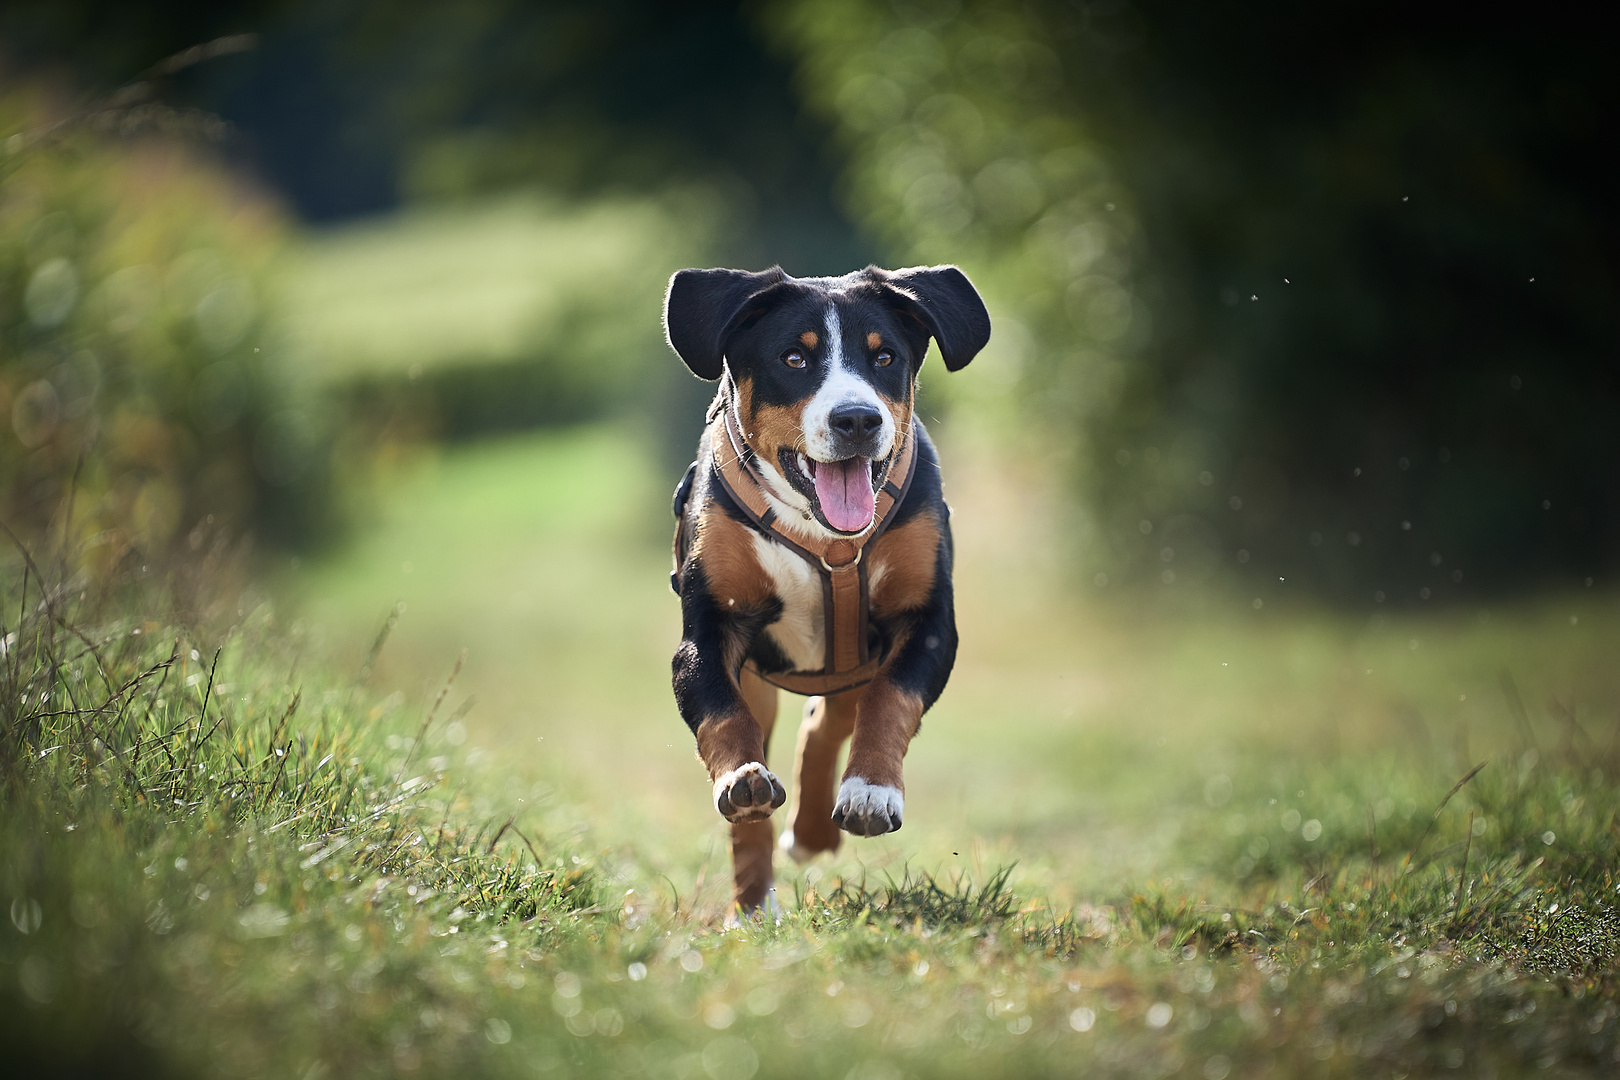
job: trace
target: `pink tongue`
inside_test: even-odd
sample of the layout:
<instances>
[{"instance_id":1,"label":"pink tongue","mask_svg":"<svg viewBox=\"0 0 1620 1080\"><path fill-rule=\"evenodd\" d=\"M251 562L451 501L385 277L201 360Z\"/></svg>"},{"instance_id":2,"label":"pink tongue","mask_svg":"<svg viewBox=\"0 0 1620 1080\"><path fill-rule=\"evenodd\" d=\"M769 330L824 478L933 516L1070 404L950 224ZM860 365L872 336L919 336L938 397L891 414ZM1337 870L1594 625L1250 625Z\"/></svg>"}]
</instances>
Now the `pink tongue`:
<instances>
[{"instance_id":1,"label":"pink tongue","mask_svg":"<svg viewBox=\"0 0 1620 1080\"><path fill-rule=\"evenodd\" d=\"M875 508L875 495L871 483L871 474L868 459L855 457L841 462L818 463L816 467L815 485L822 512L830 525L842 532L860 532L872 521Z\"/></svg>"}]
</instances>

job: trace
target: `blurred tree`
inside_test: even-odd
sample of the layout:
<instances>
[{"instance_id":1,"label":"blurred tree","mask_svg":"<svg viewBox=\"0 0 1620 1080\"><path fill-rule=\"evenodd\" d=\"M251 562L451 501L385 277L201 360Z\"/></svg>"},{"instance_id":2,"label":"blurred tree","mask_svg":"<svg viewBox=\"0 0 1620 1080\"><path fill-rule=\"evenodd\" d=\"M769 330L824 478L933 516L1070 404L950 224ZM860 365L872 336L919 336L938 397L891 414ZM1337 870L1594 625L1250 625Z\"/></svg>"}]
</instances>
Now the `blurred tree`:
<instances>
[{"instance_id":1,"label":"blurred tree","mask_svg":"<svg viewBox=\"0 0 1620 1080\"><path fill-rule=\"evenodd\" d=\"M284 0L241 0L227 5L204 0L169 0L163 3L133 3L120 0L11 0L0 8L0 55L14 71L20 67L37 76L42 68L66 69L94 97L142 77L162 78L165 74L157 69L163 61L193 47L226 36L252 32L257 24L285 5Z\"/></svg>"},{"instance_id":2,"label":"blurred tree","mask_svg":"<svg viewBox=\"0 0 1620 1080\"><path fill-rule=\"evenodd\" d=\"M0 100L0 425L0 519L16 532L40 536L48 529L90 545L104 564L133 551L150 555L248 529L279 539L307 541L325 525L326 440L318 414L283 382L266 379L263 358L271 305L264 274L284 235L279 209L161 131L164 118L184 127L196 118L145 108L99 107L89 112L62 107L44 93L14 90Z\"/></svg>"},{"instance_id":3,"label":"blurred tree","mask_svg":"<svg viewBox=\"0 0 1620 1080\"><path fill-rule=\"evenodd\" d=\"M875 256L835 203L826 126L799 107L790 65L762 49L756 24L735 2L662 4L649 0L474 0L352 0L264 2L223 13L202 6L105 5L101 0L23 0L0 12L0 42L30 67L65 66L93 85L111 88L211 35L256 32L256 48L143 81L150 94L220 116L231 126L219 149L281 192L305 221L327 224L416 204L510 199L540 192L542 201L630 205L647 199L723 212L685 214L681 228L649 236L641 274L601 292L574 320L597 328L615 303L645 330L633 354L618 359L644 373L636 400L617 404L649 415L673 454L689 454L695 421L709 392L668 358L658 334L657 293L639 279L708 260L760 267L778 261L796 273L842 272ZM372 384L359 388L356 399L408 404L409 430L471 433L549 418L600 415L554 377L568 363L589 367L577 336L530 342L530 353L483 365L405 383L405 364L383 395Z\"/></svg>"},{"instance_id":4,"label":"blurred tree","mask_svg":"<svg viewBox=\"0 0 1620 1080\"><path fill-rule=\"evenodd\" d=\"M731 209L730 258L742 263L782 262L796 273L842 272L872 256L831 196L836 164L826 159L827 131L818 117L801 110L789 66L763 48L753 19L733 0L700 0L674 5L648 0L474 0L326 0L265 0L238 5L108 3L103 0L19 0L0 11L0 42L16 63L70 67L85 84L110 90L187 47L224 35L257 32L254 51L188 67L163 83L171 101L210 110L234 126L232 146L309 220L327 221L390 209L402 200L480 194L534 186L567 196L621 190L647 192L696 182L720 188Z\"/></svg>"},{"instance_id":5,"label":"blurred tree","mask_svg":"<svg viewBox=\"0 0 1620 1080\"><path fill-rule=\"evenodd\" d=\"M1616 468L1615 174L1602 137L1616 110L1616 76L1599 16L1526 19L1508 8L1473 8L1467 18L1391 5L1188 7L1164 2L786 0L745 10L720 0L676 7L644 0L280 2L233 9L24 0L0 12L0 33L27 62L67 61L111 85L210 35L260 30L259 50L175 72L166 91L235 122L239 148L312 219L334 219L416 198L462 196L533 185L573 194L699 183L723 193L734 229L726 257L750 266L780 261L796 272L847 269L869 253L835 206L828 130L847 161L843 201L896 260L963 262L995 298L1001 368L1018 380L1020 416L1038 417L1091 513L1080 563L1100 580L1136 576L1180 587L1225 563L1260 586L1282 577L1360 601L1434 598L1598 574L1620 558L1620 480ZM778 51L761 48L756 17Z\"/></svg>"},{"instance_id":6,"label":"blurred tree","mask_svg":"<svg viewBox=\"0 0 1620 1080\"><path fill-rule=\"evenodd\" d=\"M258 55L247 63L221 67L196 93L244 130L261 165L314 218L328 218L408 199L454 197L536 187L570 197L619 190L654 192L696 183L719 188L730 208L729 256L743 263L782 261L802 273L841 271L869 256L830 195L835 167L825 159L826 129L800 108L788 67L761 48L756 31L734 3L717 0L671 5L649 0L484 0L480 3L404 0L388 3L350 1L290 5L267 23ZM372 177L371 204L343 193L343 169Z\"/></svg>"},{"instance_id":7,"label":"blurred tree","mask_svg":"<svg viewBox=\"0 0 1620 1080\"><path fill-rule=\"evenodd\" d=\"M1021 373L1025 404L1070 448L1098 529L1084 559L1102 582L1123 573L1182 585L1226 561L1261 588L1281 577L1364 602L1439 598L1597 574L1620 560L1620 380L1614 156L1606 145L1620 86L1603 17L1526 19L1518 9L1420 10L1398 5L1209 5L898 0L891 6L817 1L786 5L776 20L779 43L800 55L803 93L834 122L851 158L851 201L903 258L956 259L975 271L1029 340Z\"/></svg>"}]
</instances>

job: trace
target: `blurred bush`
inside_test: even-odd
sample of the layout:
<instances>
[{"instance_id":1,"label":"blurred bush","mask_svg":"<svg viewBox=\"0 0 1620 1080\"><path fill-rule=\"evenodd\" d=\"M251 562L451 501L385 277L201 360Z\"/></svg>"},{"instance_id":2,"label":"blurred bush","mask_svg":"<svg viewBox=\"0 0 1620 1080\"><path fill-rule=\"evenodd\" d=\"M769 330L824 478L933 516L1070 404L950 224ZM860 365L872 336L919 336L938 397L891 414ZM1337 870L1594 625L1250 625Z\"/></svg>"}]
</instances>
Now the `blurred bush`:
<instances>
[{"instance_id":1,"label":"blurred bush","mask_svg":"<svg viewBox=\"0 0 1620 1080\"><path fill-rule=\"evenodd\" d=\"M1606 36L1488 11L1464 28L1446 13L1386 5L1190 7L1162 2L1117 3L800 0L767 12L781 49L798 59L801 92L834 124L849 156L846 199L900 260L959 261L991 295L1000 350L957 386L939 379L936 401L977 393L1014 412L1069 471L1091 517L1077 563L1101 585L1124 576L1178 588L1223 566L1258 597L1281 579L1362 603L1456 599L1554 581L1574 585L1613 566L1620 548L1620 449L1612 416L1620 402L1612 171L1600 136L1620 101ZM986 395L993 370L999 364L1014 393Z\"/></svg>"},{"instance_id":2,"label":"blurred bush","mask_svg":"<svg viewBox=\"0 0 1620 1080\"><path fill-rule=\"evenodd\" d=\"M699 264L786 265L798 273L841 272L870 260L872 251L834 204L825 128L803 109L778 59L762 47L753 13L730 0L671 6L648 0L494 0L474 5L408 0L381 7L366 0L251 2L222 8L108 4L105 0L58 0L0 7L0 52L35 70L71 70L85 86L138 78L156 97L219 117L227 127L213 148L272 187L301 222L271 276L288 351L275 353L278 368L344 418L330 449L350 514L371 470L421 441L626 414L649 429L673 481L690 456L708 394L663 347L658 317L663 286L672 270Z\"/></svg>"},{"instance_id":3,"label":"blurred bush","mask_svg":"<svg viewBox=\"0 0 1620 1080\"><path fill-rule=\"evenodd\" d=\"M658 416L683 371L670 360L657 316L668 275L687 258L702 260L722 212L711 192L689 187L663 195L565 201L523 193L420 204L399 213L310 233L288 247L275 275L285 302L290 372L359 419L366 438L463 437L642 411Z\"/></svg>"},{"instance_id":4,"label":"blurred bush","mask_svg":"<svg viewBox=\"0 0 1620 1080\"><path fill-rule=\"evenodd\" d=\"M21 535L63 529L73 542L87 542L105 566L134 551L152 555L199 546L205 534L255 532L281 541L306 542L326 525L326 441L320 416L273 377L268 336L273 298L266 289L266 271L283 238L283 221L272 203L214 165L185 137L187 119L153 108L98 107L66 114L41 91L13 87L0 94L0 460L0 518Z\"/></svg>"}]
</instances>

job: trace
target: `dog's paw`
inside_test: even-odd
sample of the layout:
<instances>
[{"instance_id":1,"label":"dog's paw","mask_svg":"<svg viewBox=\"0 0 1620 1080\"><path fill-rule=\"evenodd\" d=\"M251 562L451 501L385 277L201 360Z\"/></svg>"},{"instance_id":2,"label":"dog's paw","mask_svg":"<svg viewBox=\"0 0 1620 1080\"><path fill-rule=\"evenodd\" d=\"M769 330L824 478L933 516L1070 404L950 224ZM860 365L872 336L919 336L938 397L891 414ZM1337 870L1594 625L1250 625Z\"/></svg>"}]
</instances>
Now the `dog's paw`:
<instances>
[{"instance_id":1,"label":"dog's paw","mask_svg":"<svg viewBox=\"0 0 1620 1080\"><path fill-rule=\"evenodd\" d=\"M779 780L760 762L751 762L722 775L714 784L714 800L717 811L732 823L759 820L767 817L786 802L786 792Z\"/></svg>"},{"instance_id":2,"label":"dog's paw","mask_svg":"<svg viewBox=\"0 0 1620 1080\"><path fill-rule=\"evenodd\" d=\"M902 793L895 787L887 785L872 785L857 777L852 777L842 782L832 815L834 822L843 830L859 836L875 836L899 830L902 826L904 802Z\"/></svg>"}]
</instances>

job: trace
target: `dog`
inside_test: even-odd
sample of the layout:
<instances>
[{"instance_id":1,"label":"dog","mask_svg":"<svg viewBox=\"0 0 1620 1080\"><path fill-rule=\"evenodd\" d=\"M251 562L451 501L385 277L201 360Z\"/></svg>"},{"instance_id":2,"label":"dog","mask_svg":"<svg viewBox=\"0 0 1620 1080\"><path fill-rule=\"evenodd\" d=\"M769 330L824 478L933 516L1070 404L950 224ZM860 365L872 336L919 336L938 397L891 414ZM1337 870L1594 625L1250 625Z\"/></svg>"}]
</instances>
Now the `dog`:
<instances>
[{"instance_id":1,"label":"dog","mask_svg":"<svg viewBox=\"0 0 1620 1080\"><path fill-rule=\"evenodd\" d=\"M964 368L990 341L990 317L968 276L952 265L887 271L874 266L839 277L793 278L777 267L760 272L691 268L673 274L666 292L664 322L668 343L696 376L720 383L694 461L675 492L675 588L682 606L682 639L672 661L674 696L710 778L715 809L731 823L735 914L774 905L772 813L786 802L786 790L765 763L780 689L808 696L793 769L793 800L781 844L798 862L839 847L841 833L873 837L902 828L904 809L903 759L924 715L946 686L958 647L951 582L953 550L937 455L915 408L918 374L932 339L950 372ZM852 742L842 782L833 781L843 741Z\"/></svg>"}]
</instances>

